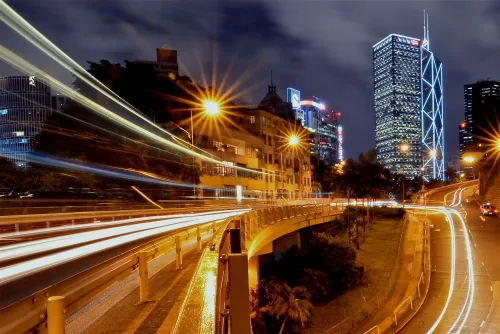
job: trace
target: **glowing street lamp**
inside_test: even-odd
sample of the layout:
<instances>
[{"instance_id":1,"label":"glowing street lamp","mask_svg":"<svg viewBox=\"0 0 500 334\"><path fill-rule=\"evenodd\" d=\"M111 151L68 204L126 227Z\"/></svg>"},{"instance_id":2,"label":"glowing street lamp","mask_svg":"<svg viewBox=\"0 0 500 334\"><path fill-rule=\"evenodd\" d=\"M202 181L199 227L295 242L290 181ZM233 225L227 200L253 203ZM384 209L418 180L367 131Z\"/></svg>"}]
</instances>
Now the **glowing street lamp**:
<instances>
[{"instance_id":1,"label":"glowing street lamp","mask_svg":"<svg viewBox=\"0 0 500 334\"><path fill-rule=\"evenodd\" d=\"M291 146L295 146L299 144L299 138L295 135L291 135L293 136L290 136L288 144Z\"/></svg>"},{"instance_id":2,"label":"glowing street lamp","mask_svg":"<svg viewBox=\"0 0 500 334\"><path fill-rule=\"evenodd\" d=\"M476 159L472 156L464 156L463 159L464 162L470 164L474 162L475 162Z\"/></svg>"},{"instance_id":3,"label":"glowing street lamp","mask_svg":"<svg viewBox=\"0 0 500 334\"><path fill-rule=\"evenodd\" d=\"M401 154L402 153L407 153L409 151L410 147L409 145L405 143L406 144L402 144L400 147Z\"/></svg>"},{"instance_id":4,"label":"glowing street lamp","mask_svg":"<svg viewBox=\"0 0 500 334\"><path fill-rule=\"evenodd\" d=\"M220 111L220 107L218 103L214 101L209 100L205 100L203 103L205 113L211 116L215 116L219 115Z\"/></svg>"}]
</instances>

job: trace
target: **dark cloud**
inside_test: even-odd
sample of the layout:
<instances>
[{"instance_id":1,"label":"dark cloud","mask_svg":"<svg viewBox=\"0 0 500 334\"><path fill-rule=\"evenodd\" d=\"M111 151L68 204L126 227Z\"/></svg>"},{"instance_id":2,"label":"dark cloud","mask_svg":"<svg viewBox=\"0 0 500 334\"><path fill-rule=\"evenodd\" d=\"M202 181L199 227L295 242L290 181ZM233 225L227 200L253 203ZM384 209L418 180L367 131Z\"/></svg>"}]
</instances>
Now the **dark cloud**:
<instances>
[{"instance_id":1,"label":"dark cloud","mask_svg":"<svg viewBox=\"0 0 500 334\"><path fill-rule=\"evenodd\" d=\"M342 121L345 127L345 144L347 154L352 157L374 146L373 78L372 73L372 45L392 32L421 38L423 33L422 10L427 9L430 18L431 48L444 64L447 157L453 158L458 146L457 126L463 117L463 85L485 78L500 79L500 4L496 1L332 1L214 1L180 1L134 0L100 1L54 0L46 1L24 0L10 0L10 4L73 58L84 65L86 60L108 59L117 62L127 59L154 59L156 47L164 45L178 50L183 65L190 74L199 78L202 70L210 74L214 51L218 54L218 72L224 72L231 60L235 59L231 79L236 80L247 70L254 74L244 83L243 88L258 82L261 86L245 96L255 104L265 95L271 68L274 74L274 80L283 95L287 86L297 87L306 96L321 96L331 109L343 111ZM29 53L25 46L18 46L11 35L0 37L1 43L18 47L21 53Z\"/></svg>"}]
</instances>

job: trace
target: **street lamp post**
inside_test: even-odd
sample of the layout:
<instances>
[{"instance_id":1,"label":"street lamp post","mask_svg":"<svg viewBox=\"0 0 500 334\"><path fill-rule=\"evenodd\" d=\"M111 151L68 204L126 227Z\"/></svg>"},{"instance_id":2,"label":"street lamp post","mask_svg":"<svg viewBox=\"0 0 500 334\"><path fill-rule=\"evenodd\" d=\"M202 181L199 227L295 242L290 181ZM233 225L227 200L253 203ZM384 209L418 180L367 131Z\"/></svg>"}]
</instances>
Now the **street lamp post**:
<instances>
[{"instance_id":1,"label":"street lamp post","mask_svg":"<svg viewBox=\"0 0 500 334\"><path fill-rule=\"evenodd\" d=\"M402 185L402 196L403 194L402 203L403 208L404 210L405 198L405 162L403 158L403 166ZM407 157L410 147L408 144L402 144L400 148L400 151L404 157Z\"/></svg>"},{"instance_id":2,"label":"street lamp post","mask_svg":"<svg viewBox=\"0 0 500 334\"><path fill-rule=\"evenodd\" d=\"M193 198L195 199L197 198L195 180L195 157L193 153L192 158L192 173L193 193ZM190 112L191 132L191 138L192 150L194 150L194 134L193 117L193 113L191 108Z\"/></svg>"}]
</instances>

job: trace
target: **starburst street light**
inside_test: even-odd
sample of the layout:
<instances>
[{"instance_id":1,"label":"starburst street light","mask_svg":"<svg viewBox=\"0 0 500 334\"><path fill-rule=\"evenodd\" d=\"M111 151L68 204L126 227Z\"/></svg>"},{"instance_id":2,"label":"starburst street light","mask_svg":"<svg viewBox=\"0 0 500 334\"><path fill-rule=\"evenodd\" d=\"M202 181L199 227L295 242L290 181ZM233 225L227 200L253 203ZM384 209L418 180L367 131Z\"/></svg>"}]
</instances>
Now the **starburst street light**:
<instances>
[{"instance_id":1,"label":"starburst street light","mask_svg":"<svg viewBox=\"0 0 500 334\"><path fill-rule=\"evenodd\" d=\"M211 116L216 116L221 112L220 107L218 103L214 101L209 100L205 100L203 103L205 113Z\"/></svg>"},{"instance_id":2,"label":"starburst street light","mask_svg":"<svg viewBox=\"0 0 500 334\"><path fill-rule=\"evenodd\" d=\"M288 143L290 146L294 146L299 144L299 140L298 136L294 135L291 135L289 139Z\"/></svg>"},{"instance_id":3,"label":"starburst street light","mask_svg":"<svg viewBox=\"0 0 500 334\"><path fill-rule=\"evenodd\" d=\"M464 155L463 160L465 163L469 163L469 164L474 162L476 159L472 156L465 156Z\"/></svg>"}]
</instances>

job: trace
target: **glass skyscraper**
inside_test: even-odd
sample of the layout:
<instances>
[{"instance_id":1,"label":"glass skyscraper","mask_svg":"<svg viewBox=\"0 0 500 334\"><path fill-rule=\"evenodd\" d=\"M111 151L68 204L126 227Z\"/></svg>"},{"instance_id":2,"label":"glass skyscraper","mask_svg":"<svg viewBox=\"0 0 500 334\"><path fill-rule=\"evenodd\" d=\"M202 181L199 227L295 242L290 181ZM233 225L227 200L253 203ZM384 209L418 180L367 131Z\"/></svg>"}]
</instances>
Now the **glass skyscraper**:
<instances>
[{"instance_id":1,"label":"glass skyscraper","mask_svg":"<svg viewBox=\"0 0 500 334\"><path fill-rule=\"evenodd\" d=\"M420 40L415 38L395 34L391 34L373 46L374 78L375 133L377 161L382 163L393 173L403 173L409 177L416 177L421 175L422 157L421 87L421 67ZM408 144L410 148L409 152L404 154L399 151L402 144Z\"/></svg>"},{"instance_id":2,"label":"glass skyscraper","mask_svg":"<svg viewBox=\"0 0 500 334\"><path fill-rule=\"evenodd\" d=\"M10 161L21 167L28 167L27 154L32 151L31 138L38 134L44 122L49 116L51 112L51 91L50 87L33 76L17 76L13 77L6 77L0 78L0 156L6 157Z\"/></svg>"},{"instance_id":3,"label":"glass skyscraper","mask_svg":"<svg viewBox=\"0 0 500 334\"><path fill-rule=\"evenodd\" d=\"M444 180L445 176L443 86L443 65L430 49L428 27L424 12L424 36L423 40L406 36L391 34L373 46L374 76L374 99L376 128L375 128L377 160L385 165L392 173L403 173L410 177L423 176L425 180L434 179ZM406 154L400 152L401 144L408 144L411 150Z\"/></svg>"}]
</instances>

